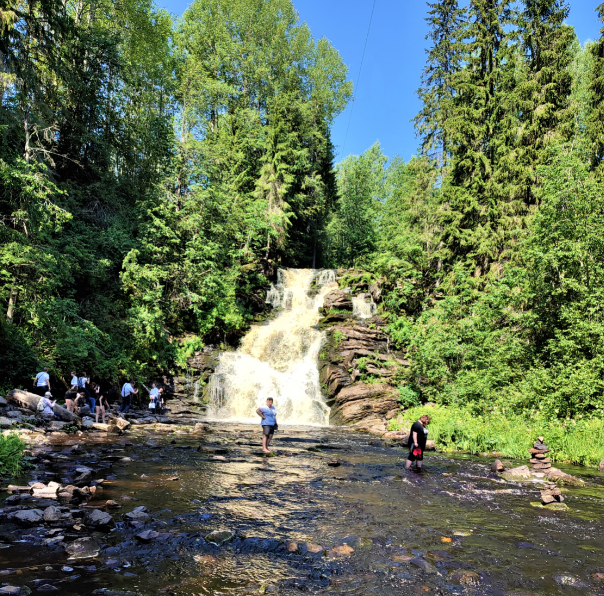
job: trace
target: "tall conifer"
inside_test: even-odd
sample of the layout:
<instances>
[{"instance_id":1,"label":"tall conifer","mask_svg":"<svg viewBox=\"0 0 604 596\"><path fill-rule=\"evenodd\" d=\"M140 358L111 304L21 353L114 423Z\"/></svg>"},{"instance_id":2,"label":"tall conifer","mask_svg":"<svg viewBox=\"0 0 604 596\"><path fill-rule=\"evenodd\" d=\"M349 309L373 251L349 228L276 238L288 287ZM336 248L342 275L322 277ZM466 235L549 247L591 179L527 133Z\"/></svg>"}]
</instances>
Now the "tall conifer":
<instances>
[{"instance_id":1,"label":"tall conifer","mask_svg":"<svg viewBox=\"0 0 604 596\"><path fill-rule=\"evenodd\" d=\"M509 42L513 34L508 31L512 21L511 0L472 0L468 8L468 22L465 29L466 51L463 57L464 67L454 78L456 93L447 128L450 134L451 152L451 168L444 185L445 197L448 205L444 218L444 240L450 257L457 255L469 266L476 277L481 277L498 257L505 243L505 230L500 230L500 219L505 207L504 190L501 185L499 168L502 152L509 136L509 97L514 68Z\"/></svg>"},{"instance_id":2,"label":"tall conifer","mask_svg":"<svg viewBox=\"0 0 604 596\"><path fill-rule=\"evenodd\" d=\"M422 74L422 84L417 93L423 104L422 109L415 119L416 127L421 138L423 152L430 155L436 152L436 156L443 167L446 165L449 148L447 127L450 123L454 94L453 77L460 67L462 52L462 34L464 19L464 10L459 8L458 0L441 0L428 4L430 9L426 20L431 30L425 38L431 42L431 47L427 52L428 56L426 65Z\"/></svg>"},{"instance_id":3,"label":"tall conifer","mask_svg":"<svg viewBox=\"0 0 604 596\"><path fill-rule=\"evenodd\" d=\"M519 17L519 31L524 67L519 71L517 89L517 106L519 123L517 139L517 149L514 153L510 181L510 193L528 204L535 204L536 169L543 161L545 145L554 140L565 140L571 135L572 119L569 108L569 98L572 86L572 76L569 68L573 58L572 47L575 36L572 28L564 24L570 10L565 0L524 0L524 8Z\"/></svg>"},{"instance_id":4,"label":"tall conifer","mask_svg":"<svg viewBox=\"0 0 604 596\"><path fill-rule=\"evenodd\" d=\"M604 169L604 58L604 27L600 29L601 34L599 40L590 47L593 58L593 65L590 88L591 92L591 112L588 122L588 137L591 145L592 165L597 170L599 175L602 176ZM600 20L604 23L604 2L596 8Z\"/></svg>"}]
</instances>

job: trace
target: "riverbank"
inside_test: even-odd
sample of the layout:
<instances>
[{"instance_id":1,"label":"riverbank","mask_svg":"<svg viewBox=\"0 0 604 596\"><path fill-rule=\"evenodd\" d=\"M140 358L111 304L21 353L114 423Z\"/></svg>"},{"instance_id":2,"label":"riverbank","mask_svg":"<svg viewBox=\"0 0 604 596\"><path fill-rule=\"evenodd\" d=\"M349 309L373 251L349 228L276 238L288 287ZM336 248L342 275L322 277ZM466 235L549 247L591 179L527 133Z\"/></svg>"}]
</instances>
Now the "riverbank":
<instances>
[{"instance_id":1,"label":"riverbank","mask_svg":"<svg viewBox=\"0 0 604 596\"><path fill-rule=\"evenodd\" d=\"M523 416L495 411L488 414L476 415L468 409L434 406L408 409L389 423L389 431L409 430L411 423L427 412L430 416L429 435L435 442L438 449L446 452L461 451L477 455L491 453L504 457L523 459L528 458L528 451L537 436L544 436L550 449L549 455L554 462L579 465L597 468L604 459L604 420L598 419L560 420L547 418L534 411Z\"/></svg>"}]
</instances>

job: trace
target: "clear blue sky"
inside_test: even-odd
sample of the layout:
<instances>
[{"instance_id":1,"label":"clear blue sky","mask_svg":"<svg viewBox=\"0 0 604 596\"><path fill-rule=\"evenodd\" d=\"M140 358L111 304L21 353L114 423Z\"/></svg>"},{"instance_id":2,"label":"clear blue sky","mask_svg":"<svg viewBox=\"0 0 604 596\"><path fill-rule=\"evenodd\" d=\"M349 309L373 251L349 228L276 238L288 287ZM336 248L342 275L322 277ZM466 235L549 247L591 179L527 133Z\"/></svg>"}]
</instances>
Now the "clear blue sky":
<instances>
[{"instance_id":1,"label":"clear blue sky","mask_svg":"<svg viewBox=\"0 0 604 596\"><path fill-rule=\"evenodd\" d=\"M377 0L359 85L354 94L356 98L347 139L344 147L351 106L338 117L333 128L332 137L338 153L337 162L350 153L361 153L379 139L386 156L393 157L398 154L407 159L415 154L418 144L411 121L420 108L416 94L425 60L426 4L420 0ZM326 37L342 55L356 86L373 0L294 0L301 21L307 22L315 38ZM571 11L567 23L574 26L581 43L599 37L599 28L595 8L602 0L570 0ZM156 0L158 5L177 15L181 15L189 4L188 0Z\"/></svg>"}]
</instances>

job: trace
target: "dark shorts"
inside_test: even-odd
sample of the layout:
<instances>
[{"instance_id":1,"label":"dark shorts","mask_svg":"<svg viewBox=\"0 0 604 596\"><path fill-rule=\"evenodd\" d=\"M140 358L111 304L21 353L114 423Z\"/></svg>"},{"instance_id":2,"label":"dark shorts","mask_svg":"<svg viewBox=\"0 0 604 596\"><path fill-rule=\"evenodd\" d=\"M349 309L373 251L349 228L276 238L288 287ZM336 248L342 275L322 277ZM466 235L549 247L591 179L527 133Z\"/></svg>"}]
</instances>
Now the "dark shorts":
<instances>
[{"instance_id":1,"label":"dark shorts","mask_svg":"<svg viewBox=\"0 0 604 596\"><path fill-rule=\"evenodd\" d=\"M423 461L424 455L424 449L421 450L421 455L417 456L413 454L414 449L412 448L409 453L407 459L412 462L419 461Z\"/></svg>"},{"instance_id":2,"label":"dark shorts","mask_svg":"<svg viewBox=\"0 0 604 596\"><path fill-rule=\"evenodd\" d=\"M272 425L262 425L263 433L265 435L270 435L274 434L275 430L275 427Z\"/></svg>"}]
</instances>

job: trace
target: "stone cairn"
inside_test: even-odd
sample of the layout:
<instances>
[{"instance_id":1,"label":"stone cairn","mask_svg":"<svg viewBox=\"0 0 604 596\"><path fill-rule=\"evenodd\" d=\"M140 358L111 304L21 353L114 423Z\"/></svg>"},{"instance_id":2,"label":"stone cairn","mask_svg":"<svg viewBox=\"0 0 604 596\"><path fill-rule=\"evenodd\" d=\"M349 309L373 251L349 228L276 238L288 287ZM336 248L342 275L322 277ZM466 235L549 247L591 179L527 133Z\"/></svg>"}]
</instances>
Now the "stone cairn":
<instances>
[{"instance_id":1,"label":"stone cairn","mask_svg":"<svg viewBox=\"0 0 604 596\"><path fill-rule=\"evenodd\" d=\"M551 461L547 454L549 452L549 448L543 443L544 439L543 437L538 437L532 448L529 451L531 455L530 463L533 471L545 473L551 468Z\"/></svg>"},{"instance_id":2,"label":"stone cairn","mask_svg":"<svg viewBox=\"0 0 604 596\"><path fill-rule=\"evenodd\" d=\"M551 460L547 455L549 448L544 443L544 437L538 437L532 448L529 451L531 455L530 463L533 471L547 474L551 467ZM564 498L561 494L561 489L557 487L555 483L549 482L545 484L545 488L541 490L541 501L544 506L555 502L563 502Z\"/></svg>"}]
</instances>

